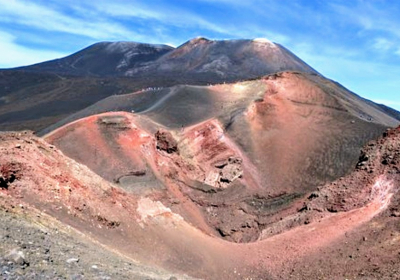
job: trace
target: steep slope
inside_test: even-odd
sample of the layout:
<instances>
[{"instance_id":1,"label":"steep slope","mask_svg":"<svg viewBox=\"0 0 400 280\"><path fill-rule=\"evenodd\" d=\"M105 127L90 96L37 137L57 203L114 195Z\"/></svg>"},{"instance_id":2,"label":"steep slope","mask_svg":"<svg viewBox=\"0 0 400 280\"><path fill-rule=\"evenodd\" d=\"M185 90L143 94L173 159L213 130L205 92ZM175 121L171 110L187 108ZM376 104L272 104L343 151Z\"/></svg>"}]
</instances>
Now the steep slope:
<instances>
[{"instance_id":1,"label":"steep slope","mask_svg":"<svg viewBox=\"0 0 400 280\"><path fill-rule=\"evenodd\" d=\"M151 87L168 87L181 84L203 85L248 79L284 70L292 70L316 73L313 69L294 55L279 45L264 40L237 40L213 41L201 38L196 38L175 49L169 46L144 44L129 42L108 42L98 43L67 57L30 66L0 71L0 130L32 129L37 131L47 126L108 96L121 94Z\"/></svg>"},{"instance_id":2,"label":"steep slope","mask_svg":"<svg viewBox=\"0 0 400 280\"><path fill-rule=\"evenodd\" d=\"M333 219L331 229L327 228L322 239L329 239L333 241L299 261L296 265L297 269L290 275L296 279L318 279L326 277L330 278L367 279L396 279L400 277L400 271L398 265L400 261L399 254L400 230L399 226L400 210L400 197L399 193L400 179L400 126L395 129L388 130L377 140L370 141L362 150L354 172L332 183L321 187L309 195L302 208L297 214L285 218L279 223L265 231L266 236L297 225L310 224L313 228L317 227L328 217L342 217L342 221L351 224L359 223L357 229L349 230L343 227L343 223ZM305 269L318 263L318 271ZM342 231L342 236L335 240L331 239ZM287 279L287 274L283 273L278 279ZM365 220L371 218L371 213L376 213L369 222Z\"/></svg>"},{"instance_id":3,"label":"steep slope","mask_svg":"<svg viewBox=\"0 0 400 280\"><path fill-rule=\"evenodd\" d=\"M39 73L55 73L60 75L87 76L114 76L123 75L129 69L140 67L144 63L153 61L172 50L172 47L165 45L156 45L131 42L101 42L92 45L78 52L66 57L25 67L15 68L15 70L20 70Z\"/></svg>"},{"instance_id":4,"label":"steep slope","mask_svg":"<svg viewBox=\"0 0 400 280\"><path fill-rule=\"evenodd\" d=\"M281 71L299 71L309 73L317 73L317 72L289 51L278 44L273 43L265 39L247 40L227 40L223 41L211 40L199 37L191 40L164 55L146 67L131 69L126 72L127 76L138 75L142 72L163 76L183 76L190 80L193 75L198 76L198 79L202 79L211 83L226 81L234 81L252 78Z\"/></svg>"},{"instance_id":5,"label":"steep slope","mask_svg":"<svg viewBox=\"0 0 400 280\"><path fill-rule=\"evenodd\" d=\"M59 148L67 155L86 165L102 177L133 192L138 188L159 189L163 186L175 196L164 203L170 207L176 199L190 205L179 210L180 214L203 230L231 241L242 242L254 241L268 225L281 217L280 212L297 204L300 197L318 186L347 174L357 162L360 148L368 141L378 136L389 126L394 126L399 123L377 107L320 76L286 72L268 76L258 80L205 87L193 86L182 86L141 92L108 98L88 108L67 120L67 124L57 128L46 135L45 139ZM156 148L166 152L167 157L159 159ZM190 209L196 209L190 216L185 214ZM108 112L122 109L128 112Z\"/></svg>"},{"instance_id":6,"label":"steep slope","mask_svg":"<svg viewBox=\"0 0 400 280\"><path fill-rule=\"evenodd\" d=\"M361 154L355 171L344 178L321 187L317 190L302 197L297 205L281 213L282 219L272 223L254 243L238 244L227 242L198 230L188 223L186 217L195 213L187 202L174 198L170 209L165 204L176 195L170 185L166 185L166 189L143 190L133 193L106 182L85 167L66 157L53 146L29 134L0 134L0 161L1 179L0 202L7 207L14 205L32 210L36 209L47 212L44 219L49 215L81 232L105 247L149 266L158 267L204 279L317 279L368 278L395 279L400 276L398 255L399 251L400 164L400 128L386 132L378 141L369 143ZM176 160L178 152L170 138L163 133L147 140L149 152L156 153L154 158L165 163L159 166L166 169L168 161ZM130 136L130 131L124 123L113 121L108 124ZM145 133L137 125L130 129ZM248 180L249 176L244 172L241 180ZM154 279L163 278L160 274L153 274ZM180 216L176 211L181 211L187 215ZM184 133L192 136L191 129ZM34 224L37 218L33 216L31 220ZM56 222L52 227L61 227ZM243 166L249 166L244 159ZM138 138L133 134L132 141ZM174 190L179 191L181 184ZM180 280L184 276L176 275Z\"/></svg>"},{"instance_id":7,"label":"steep slope","mask_svg":"<svg viewBox=\"0 0 400 280\"><path fill-rule=\"evenodd\" d=\"M97 43L67 57L14 69L39 73L54 73L62 75L89 76L143 76L156 75L160 78L168 77L174 79L183 75L190 81L202 80L211 83L252 78L267 74L285 70L300 71L310 73L317 72L289 51L281 46L265 39L245 40L230 40L218 41L199 37L191 40L176 48L164 45L157 45L129 42L105 42ZM191 75L199 76L193 79Z\"/></svg>"}]
</instances>

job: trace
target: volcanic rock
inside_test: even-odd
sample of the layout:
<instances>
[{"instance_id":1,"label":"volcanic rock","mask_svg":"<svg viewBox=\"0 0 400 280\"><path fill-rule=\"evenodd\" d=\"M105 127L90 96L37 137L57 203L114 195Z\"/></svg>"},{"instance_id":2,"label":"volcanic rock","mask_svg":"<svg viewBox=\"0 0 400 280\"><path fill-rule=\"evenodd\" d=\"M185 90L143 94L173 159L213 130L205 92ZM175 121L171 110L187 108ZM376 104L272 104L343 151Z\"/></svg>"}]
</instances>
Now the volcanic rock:
<instances>
[{"instance_id":1,"label":"volcanic rock","mask_svg":"<svg viewBox=\"0 0 400 280\"><path fill-rule=\"evenodd\" d=\"M157 145L157 149L164 151L170 154L173 153L178 152L178 149L177 142L173 137L171 133L166 131L160 131L160 130L156 132L155 136Z\"/></svg>"},{"instance_id":2,"label":"volcanic rock","mask_svg":"<svg viewBox=\"0 0 400 280\"><path fill-rule=\"evenodd\" d=\"M18 164L17 164L13 162L5 164L0 164L0 188L5 189L9 188L9 184L13 183L18 177L19 172L21 168Z\"/></svg>"},{"instance_id":3,"label":"volcanic rock","mask_svg":"<svg viewBox=\"0 0 400 280\"><path fill-rule=\"evenodd\" d=\"M25 258L25 254L20 250L17 248L9 252L4 258L14 263L22 266L24 265L28 266L29 265L29 261L28 263Z\"/></svg>"}]
</instances>

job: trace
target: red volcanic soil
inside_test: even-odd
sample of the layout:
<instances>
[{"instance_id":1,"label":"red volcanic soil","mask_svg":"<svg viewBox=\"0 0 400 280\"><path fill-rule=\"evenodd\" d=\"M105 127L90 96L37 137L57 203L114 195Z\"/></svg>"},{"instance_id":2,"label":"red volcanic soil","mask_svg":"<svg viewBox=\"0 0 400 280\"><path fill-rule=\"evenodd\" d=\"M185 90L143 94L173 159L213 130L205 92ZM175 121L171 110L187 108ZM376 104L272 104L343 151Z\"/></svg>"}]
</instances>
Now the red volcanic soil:
<instances>
[{"instance_id":1,"label":"red volcanic soil","mask_svg":"<svg viewBox=\"0 0 400 280\"><path fill-rule=\"evenodd\" d=\"M273 224L303 207L301 197L323 185L349 173L357 162L359 150L366 142L381 134L387 127L399 123L383 111L334 83L316 75L285 72L246 82L205 87L183 86L143 92L111 98L93 106L81 113L90 115L62 126L45 136L46 140L105 179L132 193L140 195L151 193L193 225L206 233L239 243L253 242L266 234ZM105 110L109 107L114 109L120 106L132 113L122 111L94 114L99 109Z\"/></svg>"},{"instance_id":2,"label":"red volcanic soil","mask_svg":"<svg viewBox=\"0 0 400 280\"><path fill-rule=\"evenodd\" d=\"M61 146L65 147L65 151L67 155L81 162L99 174L104 178L112 182L118 182L129 176L154 178L153 170L148 168L149 162L155 150L153 137L143 130L135 126L131 117L127 118L128 113L121 113L119 114L107 114L87 118L82 121L70 124L66 130L60 130L53 133L47 138L49 142L57 143Z\"/></svg>"},{"instance_id":3,"label":"red volcanic soil","mask_svg":"<svg viewBox=\"0 0 400 280\"><path fill-rule=\"evenodd\" d=\"M252 243L240 244L229 242L213 235L212 228L208 234L198 225L192 223L197 218L183 187L187 178L182 175L173 175L174 165L179 163L182 170L190 167L189 163L179 161L178 153L189 153L180 149L170 153L164 149L157 149L156 137L143 133L144 137L149 137L143 148L150 147L163 178L164 188L132 192L102 179L87 168L66 157L53 146L27 133L8 133L0 135L1 204L6 205L12 201L22 203L40 210L75 228L108 248L145 264L204 279L376 279L396 279L400 277L399 263L400 259L400 199L399 195L400 169L400 128L388 131L379 140L370 142L363 150L355 170L346 177L320 187L315 191L304 196L292 210L281 213L281 219L270 223ZM239 169L237 161L231 159L238 155L234 146L220 146L228 158L228 162L213 161L207 154L207 138L201 138L211 130L219 131L216 124L205 123L196 129L184 129L181 133L197 139L205 149L204 155L193 153L193 166L196 171L196 160L212 162L218 168L233 165L229 170L251 174L251 167L243 160ZM212 206L202 209L193 200L199 214L203 214ZM218 188L236 188L231 185L218 185L214 194L218 194ZM169 180L183 180L174 189ZM132 134L140 143L141 139L137 134ZM236 179L238 184L248 176ZM185 146L190 153L196 150ZM131 123L131 128L142 131ZM98 116L96 122L101 119L105 116Z\"/></svg>"}]
</instances>

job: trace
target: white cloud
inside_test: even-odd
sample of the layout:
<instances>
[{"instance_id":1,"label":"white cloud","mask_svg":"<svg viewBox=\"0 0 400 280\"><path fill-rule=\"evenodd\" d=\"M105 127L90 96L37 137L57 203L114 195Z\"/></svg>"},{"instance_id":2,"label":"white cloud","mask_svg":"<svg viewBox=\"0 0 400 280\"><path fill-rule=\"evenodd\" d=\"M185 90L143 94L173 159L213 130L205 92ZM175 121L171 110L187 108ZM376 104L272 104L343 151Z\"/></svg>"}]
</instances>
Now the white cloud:
<instances>
[{"instance_id":1,"label":"white cloud","mask_svg":"<svg viewBox=\"0 0 400 280\"><path fill-rule=\"evenodd\" d=\"M247 22L242 24L239 29L236 23L227 22L222 23L217 20L209 20L202 14L187 10L177 6L167 5L161 1L151 5L142 1L129 2L116 0L112 1L99 0L89 2L66 0L62 2L48 1L0 0L0 23L22 25L40 32L40 30L51 31L83 36L97 40L126 40L153 43L158 43L162 40L176 45L182 43L180 36L171 35L171 27L181 28L185 31L189 28L222 34L217 37L234 38L244 38L265 37L276 42L284 44L288 41L288 37ZM145 23L145 28L133 30L128 27L129 21ZM241 5L239 1L235 1L235 5Z\"/></svg>"},{"instance_id":2,"label":"white cloud","mask_svg":"<svg viewBox=\"0 0 400 280\"><path fill-rule=\"evenodd\" d=\"M96 1L92 3L92 7L102 14L115 17L125 17L130 18L135 17L137 18L154 20L158 21L164 25L171 25L179 27L198 27L224 34L231 33L233 32L217 24L207 20L201 16L179 8L178 7L158 5L156 10L152 7L137 3L116 2L104 1Z\"/></svg>"},{"instance_id":3,"label":"white cloud","mask_svg":"<svg viewBox=\"0 0 400 280\"><path fill-rule=\"evenodd\" d=\"M54 31L86 36L92 38L100 40L108 39L135 38L138 34L115 22L106 20L99 18L93 18L89 19L72 17L63 13L45 6L22 0L0 0L0 21L7 23L18 24L49 31Z\"/></svg>"},{"instance_id":4,"label":"white cloud","mask_svg":"<svg viewBox=\"0 0 400 280\"><path fill-rule=\"evenodd\" d=\"M92 8L101 14L114 17L137 18L148 20L153 20L164 26L173 26L181 28L193 27L203 29L221 34L230 37L237 37L250 39L261 36L280 43L284 43L288 41L288 37L279 33L270 31L266 27L261 28L257 25L246 22L242 22L239 29L236 23L223 23L209 20L202 15L174 6L157 5L157 10L152 6L145 5L141 3L136 2L128 4L122 1L113 1L115 2L97 0L99 1L92 2ZM236 1L226 0L211 0L211 2L222 3L229 3L232 5L248 8L252 10L254 6L247 2Z\"/></svg>"},{"instance_id":5,"label":"white cloud","mask_svg":"<svg viewBox=\"0 0 400 280\"><path fill-rule=\"evenodd\" d=\"M398 15L395 9L391 10L383 9L373 5L379 4L379 1L358 1L358 4L354 6L349 5L347 6L335 4L331 4L331 7L345 20L349 22L354 23L360 26L367 31L382 31L390 34L393 36L400 38L399 20Z\"/></svg>"},{"instance_id":6,"label":"white cloud","mask_svg":"<svg viewBox=\"0 0 400 280\"><path fill-rule=\"evenodd\" d=\"M222 34L233 35L236 33L236 29L228 28L208 20L198 14L172 6L165 6L159 5L155 10L153 6L136 3L102 1L84 2L75 1L63 3L57 3L53 5L45 5L22 0L0 0L0 22L23 25L41 30L61 32L89 37L98 40L127 40L160 43L155 41L154 33L157 33L158 26L172 26L185 28L190 27L200 28L215 32ZM142 31L135 31L121 23L121 19L140 19L153 21L147 28L146 32ZM67 13L66 10L73 11L73 13Z\"/></svg>"},{"instance_id":7,"label":"white cloud","mask_svg":"<svg viewBox=\"0 0 400 280\"><path fill-rule=\"evenodd\" d=\"M386 52L393 48L393 42L392 42L385 38L379 37L381 38L375 38L372 47L377 50L380 51Z\"/></svg>"},{"instance_id":8,"label":"white cloud","mask_svg":"<svg viewBox=\"0 0 400 280\"><path fill-rule=\"evenodd\" d=\"M45 50L40 50L30 49L19 45L15 43L15 37L8 33L0 31L0 68L7 68L19 66L32 64L40 62L65 56L66 54L58 52L51 51Z\"/></svg>"}]
</instances>

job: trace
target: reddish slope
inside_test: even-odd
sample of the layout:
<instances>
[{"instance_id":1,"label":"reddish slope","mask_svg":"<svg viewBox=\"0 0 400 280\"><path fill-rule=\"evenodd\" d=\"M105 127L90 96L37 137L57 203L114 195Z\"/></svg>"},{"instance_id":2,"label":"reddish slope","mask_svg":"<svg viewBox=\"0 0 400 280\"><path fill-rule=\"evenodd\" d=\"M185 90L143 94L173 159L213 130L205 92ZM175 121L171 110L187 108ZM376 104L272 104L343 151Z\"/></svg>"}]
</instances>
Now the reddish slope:
<instances>
[{"instance_id":1,"label":"reddish slope","mask_svg":"<svg viewBox=\"0 0 400 280\"><path fill-rule=\"evenodd\" d=\"M68 155L86 165L102 177L130 191L139 193L149 190L158 190L167 206L171 206L189 221L208 233L221 236L228 240L239 242L254 241L272 223L292 212L299 202L299 197L321 185L348 173L357 161L359 150L367 141L377 136L388 126L395 125L397 121L364 100L320 76L292 73L281 73L257 80L240 83L203 87L183 86L166 89L142 92L108 99L84 111L83 115L120 106L136 113L113 112L87 117L59 128L45 138ZM183 204L174 205L177 200Z\"/></svg>"},{"instance_id":2,"label":"reddish slope","mask_svg":"<svg viewBox=\"0 0 400 280\"><path fill-rule=\"evenodd\" d=\"M62 148L65 153L83 163L107 180L114 182L130 192L143 195L152 191L165 201L168 206L175 205L176 210L190 222L206 232L218 235L219 223L223 222L221 218L216 219L215 214L205 210L208 204L218 205L227 203L227 199L232 200L231 204L236 207L237 202L247 197L261 188L256 169L236 145L225 136L220 124L216 121L208 121L175 133L175 137L179 140L179 145L172 134L159 128L146 118L122 112L97 115L86 118L55 131L47 136L46 140L53 143ZM239 241L247 241L256 239L258 229L249 228L244 237L240 235L233 239ZM240 220L234 215L228 224L243 223L245 218L249 216L241 214ZM146 131L141 127L147 127Z\"/></svg>"},{"instance_id":3,"label":"reddish slope","mask_svg":"<svg viewBox=\"0 0 400 280\"><path fill-rule=\"evenodd\" d=\"M156 176L153 171L156 171L153 165L152 158L154 157L155 143L154 138L145 131L137 127L134 123L134 119L132 115L125 113L119 113L115 114L106 114L87 118L79 122L72 123L67 129L54 132L47 139L51 142L56 143L64 148L67 155L83 163L109 181L123 184L131 177L135 177L142 188L148 182L156 181Z\"/></svg>"},{"instance_id":4,"label":"reddish slope","mask_svg":"<svg viewBox=\"0 0 400 280\"><path fill-rule=\"evenodd\" d=\"M161 203L158 191L139 196L119 189L102 180L86 168L67 158L48 144L30 135L1 135L1 202L7 204L7 200L15 200L29 204L73 226L104 244L144 263L155 265L207 279L241 279L245 278L262 279L287 279L291 276L295 279L344 278L352 278L362 275L369 277L399 277L398 242L400 198L398 193L400 178L400 128L390 132L376 143L371 143L365 150L356 171L343 179L321 188L303 200L305 206L299 212L285 218L293 222L285 224L281 222L270 225L271 230L275 227L286 232L249 244L234 244L202 233ZM172 159L177 155L158 150L158 157ZM303 223L299 227L286 231L291 227ZM369 266L368 262L375 264L379 269ZM152 259L147 258L151 251Z\"/></svg>"},{"instance_id":5,"label":"reddish slope","mask_svg":"<svg viewBox=\"0 0 400 280\"><path fill-rule=\"evenodd\" d=\"M383 132L385 126L393 126L399 123L382 112L371 107L359 97L342 90L333 83L320 77L289 73L268 76L265 80L267 87L264 96L249 106L245 114L236 118L237 125L232 125L232 132L228 131L236 136L235 140L241 143L249 143L245 147L245 151L253 151L252 159L255 163L260 173L265 175L263 184L268 186L271 194L279 192L295 193L307 190L313 190L316 186L344 175L355 164L359 150L368 140L373 139ZM242 133L244 127L249 133Z\"/></svg>"}]
</instances>

